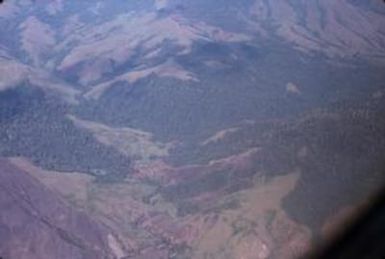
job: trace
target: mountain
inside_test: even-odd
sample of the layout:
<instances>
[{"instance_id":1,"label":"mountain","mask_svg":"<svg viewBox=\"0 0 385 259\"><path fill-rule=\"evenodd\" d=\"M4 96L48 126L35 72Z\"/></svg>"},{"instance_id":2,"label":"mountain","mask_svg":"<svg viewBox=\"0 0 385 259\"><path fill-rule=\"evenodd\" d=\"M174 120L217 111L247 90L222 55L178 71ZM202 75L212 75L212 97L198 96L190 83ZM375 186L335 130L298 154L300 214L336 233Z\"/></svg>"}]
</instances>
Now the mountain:
<instances>
[{"instance_id":1,"label":"mountain","mask_svg":"<svg viewBox=\"0 0 385 259\"><path fill-rule=\"evenodd\" d=\"M329 239L338 221L342 221L370 201L369 197L385 181L383 173L385 130L384 112L385 8L383 1L325 0L270 0L210 1L152 0L72 1L14 0L0 4L0 209L6 211L0 218L0 257L9 258L265 258L297 258Z\"/></svg>"},{"instance_id":2,"label":"mountain","mask_svg":"<svg viewBox=\"0 0 385 259\"><path fill-rule=\"evenodd\" d=\"M8 161L3 159L0 163L1 167L1 198L0 203L3 211L0 223L1 235L1 254L6 258L116 258L112 250L109 246L108 240L115 240L113 235L109 233L108 229L102 225L100 225L84 213L79 212L70 207L60 196L53 192L28 173L17 168Z\"/></svg>"}]
</instances>

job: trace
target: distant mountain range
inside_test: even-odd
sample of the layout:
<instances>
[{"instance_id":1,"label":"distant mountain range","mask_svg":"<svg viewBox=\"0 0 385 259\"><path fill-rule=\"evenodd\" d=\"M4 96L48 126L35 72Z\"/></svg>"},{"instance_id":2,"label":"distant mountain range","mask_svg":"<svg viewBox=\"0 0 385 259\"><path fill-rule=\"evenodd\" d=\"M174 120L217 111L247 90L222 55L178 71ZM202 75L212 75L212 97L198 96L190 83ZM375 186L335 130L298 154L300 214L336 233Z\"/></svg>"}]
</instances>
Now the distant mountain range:
<instances>
[{"instance_id":1,"label":"distant mountain range","mask_svg":"<svg viewBox=\"0 0 385 259\"><path fill-rule=\"evenodd\" d=\"M213 4L198 0L188 4L183 1L155 1L154 5L149 1L114 1L107 3L103 1L84 1L80 4L62 1L9 1L3 5L0 11L0 18L2 23L1 58L3 74L12 74L11 78L3 79L1 89L27 79L37 85L44 85L61 94L72 96L80 93L72 88L81 87L86 98L97 98L114 83L121 82L131 83L153 74L162 77L169 77L184 81L198 81L199 77L186 67L180 65L175 59L188 56L192 52L193 45L199 43L211 43L216 44L233 43L254 44L259 39L284 41L292 48L297 49L311 55L321 54L328 58L361 59L382 63L384 59L385 38L383 5L381 1L369 1L362 3L355 1L240 1L237 5L225 0L223 3Z\"/></svg>"}]
</instances>

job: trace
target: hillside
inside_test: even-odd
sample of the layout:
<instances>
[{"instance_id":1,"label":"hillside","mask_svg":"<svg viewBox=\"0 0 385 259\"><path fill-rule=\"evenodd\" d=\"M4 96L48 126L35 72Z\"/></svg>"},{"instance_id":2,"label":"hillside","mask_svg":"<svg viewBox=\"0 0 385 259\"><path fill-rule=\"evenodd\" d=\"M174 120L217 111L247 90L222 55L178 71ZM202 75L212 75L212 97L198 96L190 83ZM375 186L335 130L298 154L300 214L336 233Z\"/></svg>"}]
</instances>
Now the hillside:
<instances>
[{"instance_id":1,"label":"hillside","mask_svg":"<svg viewBox=\"0 0 385 259\"><path fill-rule=\"evenodd\" d=\"M296 258L321 244L330 237L336 223L342 221L368 201L368 197L385 182L382 172L385 150L385 84L385 6L382 1L326 0L216 0L114 0L110 1L16 0L0 4L0 186L0 210L5 211L0 218L0 258L112 258L116 259L189 258L199 259L256 258Z\"/></svg>"}]
</instances>

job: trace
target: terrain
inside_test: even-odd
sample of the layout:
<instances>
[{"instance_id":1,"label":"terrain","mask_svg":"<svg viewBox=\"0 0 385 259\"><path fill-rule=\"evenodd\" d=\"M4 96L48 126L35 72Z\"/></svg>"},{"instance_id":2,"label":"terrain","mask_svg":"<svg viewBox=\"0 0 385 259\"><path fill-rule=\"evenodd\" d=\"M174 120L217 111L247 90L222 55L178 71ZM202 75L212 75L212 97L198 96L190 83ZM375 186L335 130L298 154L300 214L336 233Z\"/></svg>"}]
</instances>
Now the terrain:
<instances>
[{"instance_id":1,"label":"terrain","mask_svg":"<svg viewBox=\"0 0 385 259\"><path fill-rule=\"evenodd\" d=\"M0 258L121 258L215 258L299 258L329 239L344 221L370 200L371 195L385 183L384 167L385 141L385 28L385 6L382 1L325 0L293 1L278 0L204 1L158 0L68 1L19 0L3 2L0 8L0 210Z\"/></svg>"}]
</instances>

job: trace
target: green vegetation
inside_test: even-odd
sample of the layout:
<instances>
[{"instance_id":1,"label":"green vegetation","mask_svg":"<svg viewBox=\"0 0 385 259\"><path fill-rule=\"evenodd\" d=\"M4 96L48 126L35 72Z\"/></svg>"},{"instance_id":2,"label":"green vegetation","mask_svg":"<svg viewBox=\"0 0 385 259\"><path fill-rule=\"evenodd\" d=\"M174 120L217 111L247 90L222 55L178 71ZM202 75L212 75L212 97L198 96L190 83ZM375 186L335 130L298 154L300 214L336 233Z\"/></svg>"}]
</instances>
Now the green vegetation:
<instances>
[{"instance_id":1,"label":"green vegetation","mask_svg":"<svg viewBox=\"0 0 385 259\"><path fill-rule=\"evenodd\" d=\"M46 96L41 92L31 86L23 86L17 88L5 91L0 93L0 115L1 120L0 129L0 155L9 157L16 156L24 156L29 158L35 163L47 169L52 170L71 172L74 171L92 174L96 176L101 180L107 180L111 181L124 178L130 171L130 159L122 155L117 151L112 148L105 146L96 141L92 135L85 131L78 129L70 120L65 117L68 108L57 101Z\"/></svg>"}]
</instances>

